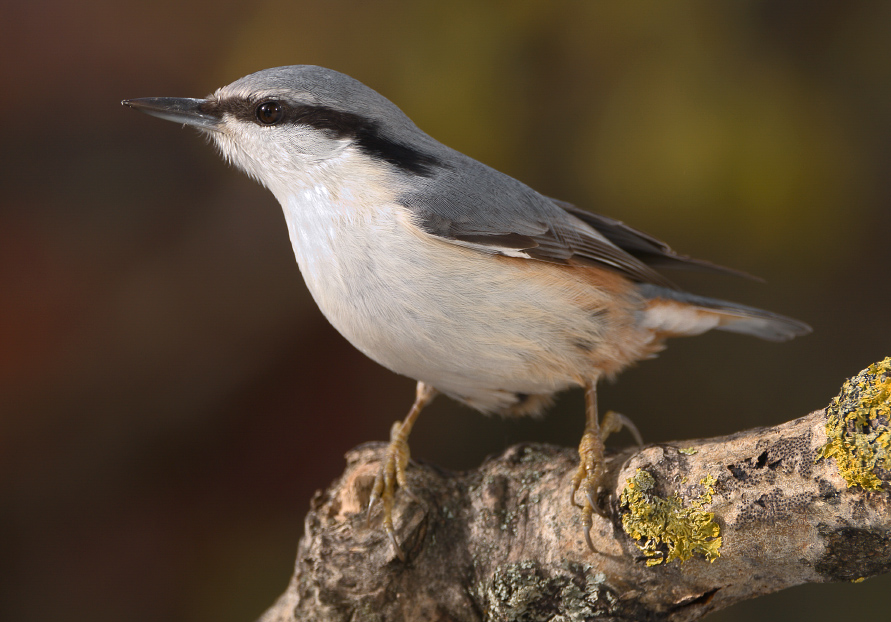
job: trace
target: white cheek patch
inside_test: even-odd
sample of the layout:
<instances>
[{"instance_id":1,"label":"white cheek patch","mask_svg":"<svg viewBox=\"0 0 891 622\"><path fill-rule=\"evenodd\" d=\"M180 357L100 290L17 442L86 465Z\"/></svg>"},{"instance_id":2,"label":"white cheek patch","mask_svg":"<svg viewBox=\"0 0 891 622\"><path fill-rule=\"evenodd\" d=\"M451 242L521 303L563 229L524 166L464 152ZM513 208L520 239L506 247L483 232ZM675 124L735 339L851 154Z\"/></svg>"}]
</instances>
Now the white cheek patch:
<instances>
[{"instance_id":1,"label":"white cheek patch","mask_svg":"<svg viewBox=\"0 0 891 622\"><path fill-rule=\"evenodd\" d=\"M306 126L296 126L287 129L286 140L283 144L288 151L314 158L321 158L325 159L338 156L352 141L347 138L330 138L323 131L310 128Z\"/></svg>"},{"instance_id":2,"label":"white cheek patch","mask_svg":"<svg viewBox=\"0 0 891 622\"><path fill-rule=\"evenodd\" d=\"M223 117L221 130L211 135L222 156L229 162L270 189L277 181L299 183L311 167L320 165L343 156L352 142L347 138L329 138L325 132L301 125L263 127L257 124L239 120L228 114Z\"/></svg>"}]
</instances>

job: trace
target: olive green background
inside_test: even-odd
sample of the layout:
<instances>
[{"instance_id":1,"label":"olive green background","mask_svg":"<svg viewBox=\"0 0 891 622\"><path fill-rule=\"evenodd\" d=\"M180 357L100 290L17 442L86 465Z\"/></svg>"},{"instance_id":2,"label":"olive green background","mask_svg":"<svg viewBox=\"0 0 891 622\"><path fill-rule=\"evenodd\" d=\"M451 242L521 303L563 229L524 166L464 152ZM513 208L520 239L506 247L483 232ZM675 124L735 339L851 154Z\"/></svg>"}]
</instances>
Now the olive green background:
<instances>
[{"instance_id":1,"label":"olive green background","mask_svg":"<svg viewBox=\"0 0 891 622\"><path fill-rule=\"evenodd\" d=\"M846 377L891 353L888 329L891 210L891 3L859 1L595 2L347 1L3 1L0 5L0 534L0 618L7 620L241 622L254 619L286 586L309 498L342 471L344 451L364 441L385 439L392 421L405 415L413 394L412 382L383 370L357 352L328 325L308 296L293 258L280 209L270 194L224 163L197 133L121 108L120 99L147 96L201 96L247 73L282 64L320 64L351 74L396 102L430 135L551 195L620 219L669 242L677 250L763 276L766 283L691 273L671 275L690 290L783 312L813 324L814 335L781 345L720 333L674 342L658 360L645 362L601 390L601 407L630 415L650 442L723 434L791 419L826 405ZM583 423L581 393L570 391L542 421L491 420L442 398L421 417L413 435L413 456L450 468L469 468L514 442L530 440L576 445ZM804 586L719 612L714 621L864 619L887 612L888 577L859 584Z\"/></svg>"}]
</instances>

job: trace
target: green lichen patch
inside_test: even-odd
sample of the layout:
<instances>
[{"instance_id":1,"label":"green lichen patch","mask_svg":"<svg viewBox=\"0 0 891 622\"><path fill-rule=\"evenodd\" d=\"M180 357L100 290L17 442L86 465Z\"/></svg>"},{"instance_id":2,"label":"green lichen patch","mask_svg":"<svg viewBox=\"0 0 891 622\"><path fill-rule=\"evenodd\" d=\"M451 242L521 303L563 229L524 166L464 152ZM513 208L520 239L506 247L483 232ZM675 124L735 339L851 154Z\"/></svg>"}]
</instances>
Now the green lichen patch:
<instances>
[{"instance_id":1,"label":"green lichen patch","mask_svg":"<svg viewBox=\"0 0 891 622\"><path fill-rule=\"evenodd\" d=\"M827 442L818 452L816 461L826 458L833 458L849 487L858 486L869 491L882 490L882 482L877 473L877 469L891 471L891 374L891 356L872 365L844 383L839 395L834 398L827 409L828 418L826 426Z\"/></svg>"},{"instance_id":2,"label":"green lichen patch","mask_svg":"<svg viewBox=\"0 0 891 622\"><path fill-rule=\"evenodd\" d=\"M660 497L652 493L655 482L653 475L639 468L635 475L627 480L620 498L620 508L623 512L621 525L628 535L638 541L637 545L647 558L647 565L652 566L676 560L687 561L697 552L711 562L719 557L721 544L720 527L714 520L714 514L703 509L711 501L716 479L709 475L699 481L704 488L703 493L686 506L677 493L670 497Z\"/></svg>"}]
</instances>

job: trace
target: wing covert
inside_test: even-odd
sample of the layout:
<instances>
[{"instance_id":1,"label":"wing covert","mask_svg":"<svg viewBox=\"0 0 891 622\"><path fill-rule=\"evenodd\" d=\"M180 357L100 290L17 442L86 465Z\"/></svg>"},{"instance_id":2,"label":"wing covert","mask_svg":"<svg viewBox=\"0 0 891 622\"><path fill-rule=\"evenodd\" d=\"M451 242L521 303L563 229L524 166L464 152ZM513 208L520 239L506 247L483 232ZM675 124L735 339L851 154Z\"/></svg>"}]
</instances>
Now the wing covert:
<instances>
[{"instance_id":1,"label":"wing covert","mask_svg":"<svg viewBox=\"0 0 891 622\"><path fill-rule=\"evenodd\" d=\"M614 270L635 281L675 288L673 284L640 259L622 248L577 214L580 210L569 211L562 202L558 203L540 194L518 181L452 150L453 158L463 160L439 168L435 176L421 181L418 189L404 193L399 199L414 215L416 224L427 233L452 243L489 253L562 264L582 264L597 265Z\"/></svg>"}]
</instances>

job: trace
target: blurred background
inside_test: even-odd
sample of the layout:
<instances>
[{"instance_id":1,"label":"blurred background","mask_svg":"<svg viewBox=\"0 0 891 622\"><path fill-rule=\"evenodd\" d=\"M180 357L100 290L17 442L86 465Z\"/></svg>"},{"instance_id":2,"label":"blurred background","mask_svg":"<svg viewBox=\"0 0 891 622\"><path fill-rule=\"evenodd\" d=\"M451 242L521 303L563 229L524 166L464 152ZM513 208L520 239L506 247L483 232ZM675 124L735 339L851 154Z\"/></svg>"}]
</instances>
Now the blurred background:
<instances>
[{"instance_id":1,"label":"blurred background","mask_svg":"<svg viewBox=\"0 0 891 622\"><path fill-rule=\"evenodd\" d=\"M4 0L0 6L0 165L0 620L243 622L256 618L287 585L310 496L342 472L344 452L363 441L387 439L390 423L406 414L414 385L365 359L325 322L302 284L279 207L270 194L225 164L197 133L120 107L120 99L147 96L201 96L252 71L284 64L320 64L350 74L392 99L432 136L549 194L627 222L687 253L760 275L766 284L702 274L670 275L688 289L770 309L810 322L814 335L781 345L721 333L674 342L658 360L644 363L601 390L601 406L628 414L650 442L725 434L788 420L825 406L845 378L891 353L888 325L891 200L891 2L790 0L650 3L420 1L416 0L297 2L270 1ZM583 426L582 395L570 391L543 421L491 420L442 398L424 413L412 436L412 456L453 469L473 468L487 456L524 439L576 446ZM869 618L887 609L888 576L857 585L802 586L715 614L714 621Z\"/></svg>"}]
</instances>

